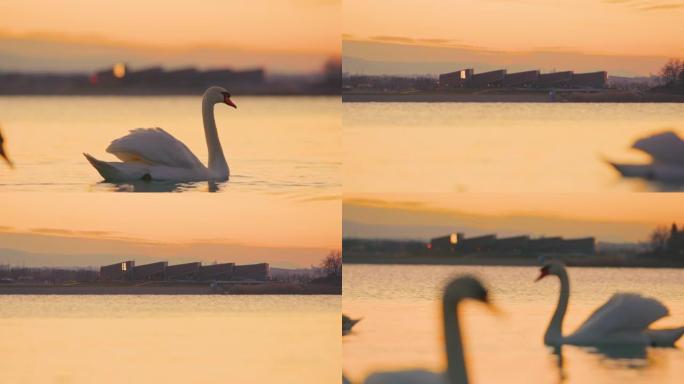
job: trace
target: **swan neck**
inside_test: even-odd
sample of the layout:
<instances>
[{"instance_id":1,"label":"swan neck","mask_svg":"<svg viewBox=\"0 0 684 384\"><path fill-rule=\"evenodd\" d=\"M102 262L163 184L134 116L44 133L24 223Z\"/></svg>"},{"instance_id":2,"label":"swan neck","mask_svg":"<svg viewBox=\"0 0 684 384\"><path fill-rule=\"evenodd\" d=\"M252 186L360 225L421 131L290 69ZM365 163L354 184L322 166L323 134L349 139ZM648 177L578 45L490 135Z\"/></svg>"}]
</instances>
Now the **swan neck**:
<instances>
[{"instance_id":1,"label":"swan neck","mask_svg":"<svg viewBox=\"0 0 684 384\"><path fill-rule=\"evenodd\" d=\"M447 375L449 384L467 384L468 382L466 367L459 322L458 315L458 304L461 300L459 299L455 301L444 299L444 326L447 362Z\"/></svg>"},{"instance_id":2,"label":"swan neck","mask_svg":"<svg viewBox=\"0 0 684 384\"><path fill-rule=\"evenodd\" d=\"M562 334L562 327L565 314L567 309L569 298L569 281L567 273L564 268L559 274L560 284L560 294L557 306L545 335L545 344L556 345L562 344L563 337Z\"/></svg>"},{"instance_id":3,"label":"swan neck","mask_svg":"<svg viewBox=\"0 0 684 384\"><path fill-rule=\"evenodd\" d=\"M223 172L227 177L228 168L219 139L214 116L214 103L208 100L206 96L204 96L202 104L202 112L204 129L208 152L208 168L212 173L221 175Z\"/></svg>"}]
</instances>

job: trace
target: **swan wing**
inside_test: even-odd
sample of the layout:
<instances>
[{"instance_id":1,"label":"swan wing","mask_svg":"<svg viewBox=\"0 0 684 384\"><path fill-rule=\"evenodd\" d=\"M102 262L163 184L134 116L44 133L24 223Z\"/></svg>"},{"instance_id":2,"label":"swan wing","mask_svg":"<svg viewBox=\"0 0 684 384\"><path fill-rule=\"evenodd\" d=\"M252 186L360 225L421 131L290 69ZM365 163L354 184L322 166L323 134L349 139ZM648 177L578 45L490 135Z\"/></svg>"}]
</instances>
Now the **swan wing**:
<instances>
[{"instance_id":1,"label":"swan wing","mask_svg":"<svg viewBox=\"0 0 684 384\"><path fill-rule=\"evenodd\" d=\"M407 371L383 372L374 373L367 377L363 384L414 384L418 383L425 384L446 384L449 382L445 373L438 373L422 370L405 370Z\"/></svg>"},{"instance_id":2,"label":"swan wing","mask_svg":"<svg viewBox=\"0 0 684 384\"><path fill-rule=\"evenodd\" d=\"M667 131L640 139L633 144L633 148L638 149L648 154L653 158L655 162L669 164L684 165L684 142L678 135L673 132Z\"/></svg>"},{"instance_id":3,"label":"swan wing","mask_svg":"<svg viewBox=\"0 0 684 384\"><path fill-rule=\"evenodd\" d=\"M160 128L138 128L130 131L129 134L113 141L108 147L106 151L114 155L124 162L142 163L149 165L163 165L171 167L184 168L191 168L204 167L198 158L187 148L187 146L162 129Z\"/></svg>"},{"instance_id":4,"label":"swan wing","mask_svg":"<svg viewBox=\"0 0 684 384\"><path fill-rule=\"evenodd\" d=\"M581 339L588 339L598 337L604 337L610 335L622 335L639 334L646 330L652 323L659 319L668 315L668 310L662 303L655 299L644 297L638 294L628 293L619 293L612 296L607 302L592 313L589 317L577 330L571 337Z\"/></svg>"}]
</instances>

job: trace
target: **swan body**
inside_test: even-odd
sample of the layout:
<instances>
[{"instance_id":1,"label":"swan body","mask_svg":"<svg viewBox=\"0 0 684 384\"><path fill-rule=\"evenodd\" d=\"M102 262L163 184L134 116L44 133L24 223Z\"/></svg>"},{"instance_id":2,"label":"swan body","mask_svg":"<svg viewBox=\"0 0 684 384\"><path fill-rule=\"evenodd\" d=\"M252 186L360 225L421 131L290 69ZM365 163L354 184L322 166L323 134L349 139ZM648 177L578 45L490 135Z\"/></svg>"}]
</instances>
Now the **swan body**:
<instances>
[{"instance_id":1,"label":"swan body","mask_svg":"<svg viewBox=\"0 0 684 384\"><path fill-rule=\"evenodd\" d=\"M643 138L636 141L631 147L649 155L652 159L652 163L642 164L638 164L620 163L608 161L623 177L633 177L666 182L673 182L680 183L684 182L684 141L677 135L673 132L668 131Z\"/></svg>"},{"instance_id":2,"label":"swan body","mask_svg":"<svg viewBox=\"0 0 684 384\"><path fill-rule=\"evenodd\" d=\"M202 112L205 135L209 155L208 166L204 165L183 143L161 128L140 128L131 130L128 135L115 140L105 150L117 157L121 161L115 162L110 162L99 160L89 154L84 153L85 157L105 180L116 182L124 181L147 180L179 182L212 180L217 181L223 181L228 180L230 172L219 139L214 117L214 104L223 103L236 107L230 99L230 94L224 89L220 87L210 87L205 92L202 99Z\"/></svg>"},{"instance_id":3,"label":"swan body","mask_svg":"<svg viewBox=\"0 0 684 384\"><path fill-rule=\"evenodd\" d=\"M684 333L684 327L669 329L662 329L656 330L648 328L652 323L669 314L668 309L656 299L644 297L633 293L616 293L604 304L592 313L586 321L572 334L564 336L562 330L563 321L569 300L569 281L566 269L563 264L557 261L549 261L541 269L541 273L537 281L549 275L559 276L561 286L561 290L558 304L544 336L544 344L556 347L565 344L585 346L612 345L672 346Z\"/></svg>"},{"instance_id":4,"label":"swan body","mask_svg":"<svg viewBox=\"0 0 684 384\"><path fill-rule=\"evenodd\" d=\"M409 370L389 372L380 372L369 375L363 384L414 384L418 383L435 384L468 384L467 372L459 325L457 308L459 303L465 299L472 299L489 304L487 291L477 279L469 276L464 276L454 280L445 288L443 299L445 341L448 367L446 372L440 373L424 370Z\"/></svg>"}]
</instances>

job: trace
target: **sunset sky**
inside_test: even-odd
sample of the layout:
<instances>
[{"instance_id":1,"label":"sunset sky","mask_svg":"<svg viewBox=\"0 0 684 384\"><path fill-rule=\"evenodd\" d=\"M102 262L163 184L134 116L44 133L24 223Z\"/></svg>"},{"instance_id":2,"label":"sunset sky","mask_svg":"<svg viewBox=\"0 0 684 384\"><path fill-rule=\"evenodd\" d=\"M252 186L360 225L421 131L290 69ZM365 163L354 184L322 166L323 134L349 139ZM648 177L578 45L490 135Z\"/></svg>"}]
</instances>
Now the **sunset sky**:
<instances>
[{"instance_id":1,"label":"sunset sky","mask_svg":"<svg viewBox=\"0 0 684 384\"><path fill-rule=\"evenodd\" d=\"M153 0L142 1L124 0L108 5L78 0L49 1L45 0L11 0L0 2L0 69L19 68L51 69L46 62L40 63L42 58L54 57L53 67L58 70L76 69L113 60L126 61L133 64L148 65L157 60L159 64L213 66L252 66L263 65L276 72L318 71L326 57L340 55L340 0L270 0L244 1L203 0L199 2L184 2ZM71 67L61 61L73 61Z\"/></svg>"},{"instance_id":2,"label":"sunset sky","mask_svg":"<svg viewBox=\"0 0 684 384\"><path fill-rule=\"evenodd\" d=\"M599 241L622 242L634 242L645 241L652 230L659 225L669 225L674 221L684 225L684 198L675 194L642 193L586 194L521 193L513 194L481 193L452 193L454 194L400 195L347 195L344 201L344 236L351 236L424 239L453 231L465 232L466 237L496 232L502 236L520 235L545 236L559 235L570 237L595 236Z\"/></svg>"},{"instance_id":3,"label":"sunset sky","mask_svg":"<svg viewBox=\"0 0 684 384\"><path fill-rule=\"evenodd\" d=\"M307 267L320 261L330 249L340 249L341 216L339 200L334 198L311 201L288 200L250 192L230 192L226 199L217 199L215 195L203 194L168 194L164 196L153 194L7 192L2 194L3 212L0 222L0 263L22 263L28 265L65 265L69 266L98 265L123 258L137 258L139 262L166 260L172 263L187 261L234 261L240 263L265 262L284 267Z\"/></svg>"},{"instance_id":4,"label":"sunset sky","mask_svg":"<svg viewBox=\"0 0 684 384\"><path fill-rule=\"evenodd\" d=\"M517 68L530 67L545 70L556 68L588 70L601 67L618 74L643 75L656 72L661 62L668 57L679 56L684 52L684 2L669 0L582 0L568 1L518 0L471 0L453 1L429 0L418 3L408 0L379 0L370 2L359 0L347 0L343 6L343 56L376 61L399 62L429 62L458 61L479 64L486 69L497 64ZM427 68L416 66L416 72ZM629 57L635 63L627 63Z\"/></svg>"}]
</instances>

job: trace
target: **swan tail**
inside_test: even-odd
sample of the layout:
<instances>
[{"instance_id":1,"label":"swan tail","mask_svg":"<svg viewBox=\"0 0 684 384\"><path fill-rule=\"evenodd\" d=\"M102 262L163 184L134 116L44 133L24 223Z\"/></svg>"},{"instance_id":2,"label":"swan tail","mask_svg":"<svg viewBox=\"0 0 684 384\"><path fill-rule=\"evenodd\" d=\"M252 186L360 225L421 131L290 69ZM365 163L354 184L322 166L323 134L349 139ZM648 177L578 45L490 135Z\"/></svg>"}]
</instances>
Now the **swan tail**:
<instances>
[{"instance_id":1,"label":"swan tail","mask_svg":"<svg viewBox=\"0 0 684 384\"><path fill-rule=\"evenodd\" d=\"M102 161L95 158L89 154L82 153L89 162L106 181L127 181L139 179L144 179L150 175L149 172L145 166L138 164L119 163Z\"/></svg>"},{"instance_id":2,"label":"swan tail","mask_svg":"<svg viewBox=\"0 0 684 384\"><path fill-rule=\"evenodd\" d=\"M675 342L684 335L684 327L677 328L665 329L651 330L647 330L646 333L649 338L651 346L666 347L670 347L674 346Z\"/></svg>"}]
</instances>

